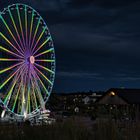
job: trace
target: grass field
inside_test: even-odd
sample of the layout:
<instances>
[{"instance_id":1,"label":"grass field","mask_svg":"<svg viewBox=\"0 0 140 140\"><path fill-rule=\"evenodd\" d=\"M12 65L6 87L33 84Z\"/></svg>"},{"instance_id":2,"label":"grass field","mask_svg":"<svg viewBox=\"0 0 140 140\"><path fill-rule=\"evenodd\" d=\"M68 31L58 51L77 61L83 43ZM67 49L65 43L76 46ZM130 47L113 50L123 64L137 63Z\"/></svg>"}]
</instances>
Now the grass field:
<instances>
[{"instance_id":1,"label":"grass field","mask_svg":"<svg viewBox=\"0 0 140 140\"><path fill-rule=\"evenodd\" d=\"M140 140L140 127L139 123L134 122L136 123L124 122L120 123L108 120L104 121L97 121L93 123L91 128L88 127L81 122L74 119L69 119L63 122L56 122L55 124L46 126L37 126L21 125L20 126L14 125L1 125L0 128L0 140Z\"/></svg>"}]
</instances>

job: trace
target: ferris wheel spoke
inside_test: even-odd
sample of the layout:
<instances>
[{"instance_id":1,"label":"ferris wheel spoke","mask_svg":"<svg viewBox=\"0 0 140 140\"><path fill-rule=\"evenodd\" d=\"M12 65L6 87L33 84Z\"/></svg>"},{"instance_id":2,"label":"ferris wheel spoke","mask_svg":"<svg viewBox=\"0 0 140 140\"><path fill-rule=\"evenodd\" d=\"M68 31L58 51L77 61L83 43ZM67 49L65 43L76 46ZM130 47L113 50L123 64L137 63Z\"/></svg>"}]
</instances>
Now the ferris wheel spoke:
<instances>
[{"instance_id":1,"label":"ferris wheel spoke","mask_svg":"<svg viewBox=\"0 0 140 140\"><path fill-rule=\"evenodd\" d=\"M1 74L7 71L11 70L19 65L20 65L24 62L20 62L22 63L18 63L7 68L0 70L0 74Z\"/></svg>"},{"instance_id":2,"label":"ferris wheel spoke","mask_svg":"<svg viewBox=\"0 0 140 140\"><path fill-rule=\"evenodd\" d=\"M55 62L55 59L37 59L34 61L39 62Z\"/></svg>"},{"instance_id":3,"label":"ferris wheel spoke","mask_svg":"<svg viewBox=\"0 0 140 140\"><path fill-rule=\"evenodd\" d=\"M42 17L40 17L37 24L33 38L30 48L32 49L36 35L38 30L41 18Z\"/></svg>"},{"instance_id":4,"label":"ferris wheel spoke","mask_svg":"<svg viewBox=\"0 0 140 140\"><path fill-rule=\"evenodd\" d=\"M5 99L4 100L4 105L7 107L10 101L12 92L16 84L16 79L15 77L14 82L7 95Z\"/></svg>"},{"instance_id":5,"label":"ferris wheel spoke","mask_svg":"<svg viewBox=\"0 0 140 140\"><path fill-rule=\"evenodd\" d=\"M23 77L22 81L23 85L22 96L21 94L22 98L21 109L21 115L24 115L25 111L26 107L25 109L26 101L26 94L25 96L26 90L26 85L27 77L25 76L28 76L23 74L22 77ZM27 69L23 72L27 73ZM26 66L25 65L25 67L26 67Z\"/></svg>"},{"instance_id":6,"label":"ferris wheel spoke","mask_svg":"<svg viewBox=\"0 0 140 140\"><path fill-rule=\"evenodd\" d=\"M45 86L40 78L36 72L36 76L39 81L47 94L49 97L49 93Z\"/></svg>"},{"instance_id":7,"label":"ferris wheel spoke","mask_svg":"<svg viewBox=\"0 0 140 140\"><path fill-rule=\"evenodd\" d=\"M29 82L30 84L30 82L29 80L28 85L27 97L28 95L27 100L26 112L30 113L31 112L30 103L30 93L31 91Z\"/></svg>"},{"instance_id":8,"label":"ferris wheel spoke","mask_svg":"<svg viewBox=\"0 0 140 140\"><path fill-rule=\"evenodd\" d=\"M43 47L51 38L52 37L48 37L38 48L34 53L34 49L33 51L33 55Z\"/></svg>"},{"instance_id":9,"label":"ferris wheel spoke","mask_svg":"<svg viewBox=\"0 0 140 140\"><path fill-rule=\"evenodd\" d=\"M0 46L0 49L6 52L8 52L8 53L13 55L19 58L23 58L23 57L7 49L2 46Z\"/></svg>"},{"instance_id":10,"label":"ferris wheel spoke","mask_svg":"<svg viewBox=\"0 0 140 140\"><path fill-rule=\"evenodd\" d=\"M28 81L27 86L27 97L26 101L27 99L26 108L25 110L27 114L31 112L30 105L30 98L31 86L30 81L31 83L30 78L31 80L31 74L32 73L28 73L28 76L27 83ZM29 68L28 71L29 72Z\"/></svg>"},{"instance_id":11,"label":"ferris wheel spoke","mask_svg":"<svg viewBox=\"0 0 140 140\"><path fill-rule=\"evenodd\" d=\"M25 44L25 40L24 36L23 29L21 21L21 18L18 5L16 5L17 12L18 16L19 24L20 24L20 28L22 36L24 47L27 46Z\"/></svg>"},{"instance_id":12,"label":"ferris wheel spoke","mask_svg":"<svg viewBox=\"0 0 140 140\"><path fill-rule=\"evenodd\" d=\"M36 109L39 106L37 105L37 99L36 99L35 91L34 88L32 88L33 98L34 99L35 105L36 106ZM32 85L32 87L34 87L35 84L33 84L33 80L31 80L31 85ZM36 87L36 86L35 86Z\"/></svg>"},{"instance_id":13,"label":"ferris wheel spoke","mask_svg":"<svg viewBox=\"0 0 140 140\"><path fill-rule=\"evenodd\" d=\"M34 63L35 65L47 71L48 72L52 73L53 75L54 73L54 71L50 70L50 69L43 66L36 63Z\"/></svg>"},{"instance_id":14,"label":"ferris wheel spoke","mask_svg":"<svg viewBox=\"0 0 140 140\"><path fill-rule=\"evenodd\" d=\"M16 43L19 48L20 48L20 46L12 32L6 22L2 16L1 14L0 16L0 20L1 18L8 31ZM15 48L15 47L14 46L14 48Z\"/></svg>"},{"instance_id":15,"label":"ferris wheel spoke","mask_svg":"<svg viewBox=\"0 0 140 140\"><path fill-rule=\"evenodd\" d=\"M20 91L21 87L21 83L20 83L17 93L17 95L16 95L14 103L12 108L12 112L14 112L17 101Z\"/></svg>"},{"instance_id":16,"label":"ferris wheel spoke","mask_svg":"<svg viewBox=\"0 0 140 140\"><path fill-rule=\"evenodd\" d=\"M5 41L9 43L19 54L23 56L23 53L18 50L9 40L10 39L6 38L6 36L0 32L0 36L4 39L5 39Z\"/></svg>"},{"instance_id":17,"label":"ferris wheel spoke","mask_svg":"<svg viewBox=\"0 0 140 140\"><path fill-rule=\"evenodd\" d=\"M8 7L9 14L13 24L15 30L18 38L22 47L23 48L19 47L22 53L23 53L23 51L24 47L19 34L17 27L15 23L15 21L11 12L10 8Z\"/></svg>"},{"instance_id":18,"label":"ferris wheel spoke","mask_svg":"<svg viewBox=\"0 0 140 140\"><path fill-rule=\"evenodd\" d=\"M19 88L18 88L16 96L14 102L12 109L12 112L14 112L17 101L17 99L18 99L21 88L22 82L20 82ZM20 73L24 71L26 69L24 68L23 67ZM17 81L18 81L18 80L17 79Z\"/></svg>"},{"instance_id":19,"label":"ferris wheel spoke","mask_svg":"<svg viewBox=\"0 0 140 140\"><path fill-rule=\"evenodd\" d=\"M12 86L7 94L7 95L4 100L4 105L7 107L11 99L11 98L13 91L14 88L20 76L19 71L18 74L17 72L13 81L13 85ZM21 67L19 69L23 67L21 65Z\"/></svg>"},{"instance_id":20,"label":"ferris wheel spoke","mask_svg":"<svg viewBox=\"0 0 140 140\"><path fill-rule=\"evenodd\" d=\"M0 61L7 61L5 62L14 61L24 61L21 59L12 59L4 58L0 58Z\"/></svg>"},{"instance_id":21,"label":"ferris wheel spoke","mask_svg":"<svg viewBox=\"0 0 140 140\"><path fill-rule=\"evenodd\" d=\"M27 6L25 4L25 24L26 36L26 47L28 44L28 31L27 27L28 23L27 18ZM28 45L28 47L29 47L29 46Z\"/></svg>"},{"instance_id":22,"label":"ferris wheel spoke","mask_svg":"<svg viewBox=\"0 0 140 140\"><path fill-rule=\"evenodd\" d=\"M28 111L30 114L31 110L31 104L30 93L28 91Z\"/></svg>"},{"instance_id":23,"label":"ferris wheel spoke","mask_svg":"<svg viewBox=\"0 0 140 140\"><path fill-rule=\"evenodd\" d=\"M20 97L21 99L21 94L19 94L17 106L17 114L20 114L21 106L20 108L21 103L20 99L21 101Z\"/></svg>"},{"instance_id":24,"label":"ferris wheel spoke","mask_svg":"<svg viewBox=\"0 0 140 140\"><path fill-rule=\"evenodd\" d=\"M32 80L31 73L32 72L28 73L28 78L29 76L28 81L28 85L27 89L28 87L27 95L28 93L27 101L26 112L29 113L31 112L31 99L33 98L30 98L31 94L31 84ZM29 72L29 69L28 70Z\"/></svg>"},{"instance_id":25,"label":"ferris wheel spoke","mask_svg":"<svg viewBox=\"0 0 140 140\"><path fill-rule=\"evenodd\" d=\"M13 78L19 70L21 68L18 68L14 73L10 75L10 77L6 79L2 85L0 86L0 90Z\"/></svg>"},{"instance_id":26,"label":"ferris wheel spoke","mask_svg":"<svg viewBox=\"0 0 140 140\"><path fill-rule=\"evenodd\" d=\"M30 29L29 42L29 48L31 44L31 38L33 26L34 16L34 10L32 11L32 15L31 22Z\"/></svg>"},{"instance_id":27,"label":"ferris wheel spoke","mask_svg":"<svg viewBox=\"0 0 140 140\"><path fill-rule=\"evenodd\" d=\"M37 85L36 90L37 97L41 107L44 108L44 104L45 106L44 101L41 93L40 86L39 88L38 84L37 82L36 87ZM37 106L37 108L38 108L38 107Z\"/></svg>"},{"instance_id":28,"label":"ferris wheel spoke","mask_svg":"<svg viewBox=\"0 0 140 140\"><path fill-rule=\"evenodd\" d=\"M43 30L39 36L39 37L36 42L32 50L33 53L34 51L34 50L38 44L46 29L46 27L44 27Z\"/></svg>"},{"instance_id":29,"label":"ferris wheel spoke","mask_svg":"<svg viewBox=\"0 0 140 140\"><path fill-rule=\"evenodd\" d=\"M18 72L15 76L14 81L13 79L13 84L8 93L5 99L4 98L4 103L7 107L10 101L11 97L11 96L13 92L13 90L20 76Z\"/></svg>"},{"instance_id":30,"label":"ferris wheel spoke","mask_svg":"<svg viewBox=\"0 0 140 140\"><path fill-rule=\"evenodd\" d=\"M42 108L44 105L44 103L43 98L41 93L40 86L39 87L36 75L36 72L34 70L34 75L33 76L35 81L36 89L35 87L37 94L37 96L40 102Z\"/></svg>"},{"instance_id":31,"label":"ferris wheel spoke","mask_svg":"<svg viewBox=\"0 0 140 140\"><path fill-rule=\"evenodd\" d=\"M23 84L23 90L22 94L23 92L22 96L21 111L20 113L22 113L20 114L26 116L28 113L28 111L31 112L30 101L30 99L33 99L29 97L31 96L30 95L32 91L31 89L32 85L29 83L32 82L31 75L31 73L29 73L29 69L26 67L26 73L27 73L29 74L26 74ZM27 89L26 87L27 84Z\"/></svg>"},{"instance_id":32,"label":"ferris wheel spoke","mask_svg":"<svg viewBox=\"0 0 140 140\"><path fill-rule=\"evenodd\" d=\"M47 50L36 55L35 56L35 57L39 57L40 56L48 53L54 51L54 48L51 48Z\"/></svg>"},{"instance_id":33,"label":"ferris wheel spoke","mask_svg":"<svg viewBox=\"0 0 140 140\"><path fill-rule=\"evenodd\" d=\"M53 84L42 72L37 68L36 67L35 65L34 67L40 74L40 75L46 79L50 85L54 85Z\"/></svg>"}]
</instances>

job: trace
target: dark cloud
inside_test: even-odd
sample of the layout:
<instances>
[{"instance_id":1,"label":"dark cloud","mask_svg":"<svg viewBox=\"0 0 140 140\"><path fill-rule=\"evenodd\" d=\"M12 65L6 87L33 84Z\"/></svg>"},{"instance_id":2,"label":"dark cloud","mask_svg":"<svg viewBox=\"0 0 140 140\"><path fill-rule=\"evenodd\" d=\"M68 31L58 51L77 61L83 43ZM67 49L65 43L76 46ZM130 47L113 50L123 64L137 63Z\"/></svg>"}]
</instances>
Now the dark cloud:
<instances>
[{"instance_id":1,"label":"dark cloud","mask_svg":"<svg viewBox=\"0 0 140 140\"><path fill-rule=\"evenodd\" d=\"M117 0L71 0L71 2L73 5L80 6L82 5L83 6L90 4L95 4L93 5L109 8L120 7L124 7L124 6L133 4L134 3L140 1L138 0L122 0L124 1L120 0L115 1Z\"/></svg>"},{"instance_id":2,"label":"dark cloud","mask_svg":"<svg viewBox=\"0 0 140 140\"><path fill-rule=\"evenodd\" d=\"M99 73L103 76L98 78L96 77L91 78L88 83L86 76L79 78L75 76L70 77L63 74L62 79L58 76L61 79L60 87L62 86L61 81L64 85L63 81L67 81L71 82L72 78L75 82L73 84L77 85L77 89L79 89L79 84L76 84L78 80L79 79L81 85L81 89L85 89L82 85L88 88L90 86L94 89L103 89L113 87L118 87L122 86L129 87L138 87L140 80L138 74L140 70L138 63L140 59L139 55L140 49L139 45L140 43L139 37L140 38L139 30L140 16L139 2L133 1L129 1L128 3L124 3L119 6L119 4L116 6L107 8L106 6L92 5L87 5L83 7L79 7L76 9L73 8L63 13L63 17L62 22L59 22L50 27L54 35L54 39L56 43L56 46L59 46L58 54L62 54L58 58L58 65L60 61L63 67L58 67L58 75L59 75L59 71L65 70L69 72L69 73L74 70L77 71L87 71L90 73ZM119 73L126 74L126 76L116 76L116 74L121 74ZM67 90L71 90L68 87ZM66 18L65 22L63 20Z\"/></svg>"}]
</instances>

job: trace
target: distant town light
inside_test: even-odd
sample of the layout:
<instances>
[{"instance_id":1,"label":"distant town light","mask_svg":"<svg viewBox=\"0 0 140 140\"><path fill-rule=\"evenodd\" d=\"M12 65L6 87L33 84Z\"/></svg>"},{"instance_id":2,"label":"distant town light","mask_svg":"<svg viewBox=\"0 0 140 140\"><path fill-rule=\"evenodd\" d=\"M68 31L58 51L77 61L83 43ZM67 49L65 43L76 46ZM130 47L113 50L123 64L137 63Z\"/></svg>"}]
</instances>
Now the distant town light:
<instances>
[{"instance_id":1,"label":"distant town light","mask_svg":"<svg viewBox=\"0 0 140 140\"><path fill-rule=\"evenodd\" d=\"M115 96L115 94L112 90L110 94L111 96Z\"/></svg>"}]
</instances>

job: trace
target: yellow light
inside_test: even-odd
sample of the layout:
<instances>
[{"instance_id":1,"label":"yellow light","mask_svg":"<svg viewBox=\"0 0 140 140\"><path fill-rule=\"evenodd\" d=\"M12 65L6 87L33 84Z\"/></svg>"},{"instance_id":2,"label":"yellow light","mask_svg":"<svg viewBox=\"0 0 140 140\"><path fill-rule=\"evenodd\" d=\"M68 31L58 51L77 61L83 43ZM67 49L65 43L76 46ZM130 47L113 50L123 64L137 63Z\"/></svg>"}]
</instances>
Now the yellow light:
<instances>
[{"instance_id":1,"label":"yellow light","mask_svg":"<svg viewBox=\"0 0 140 140\"><path fill-rule=\"evenodd\" d=\"M110 93L111 96L115 96L115 94L112 90Z\"/></svg>"}]
</instances>

